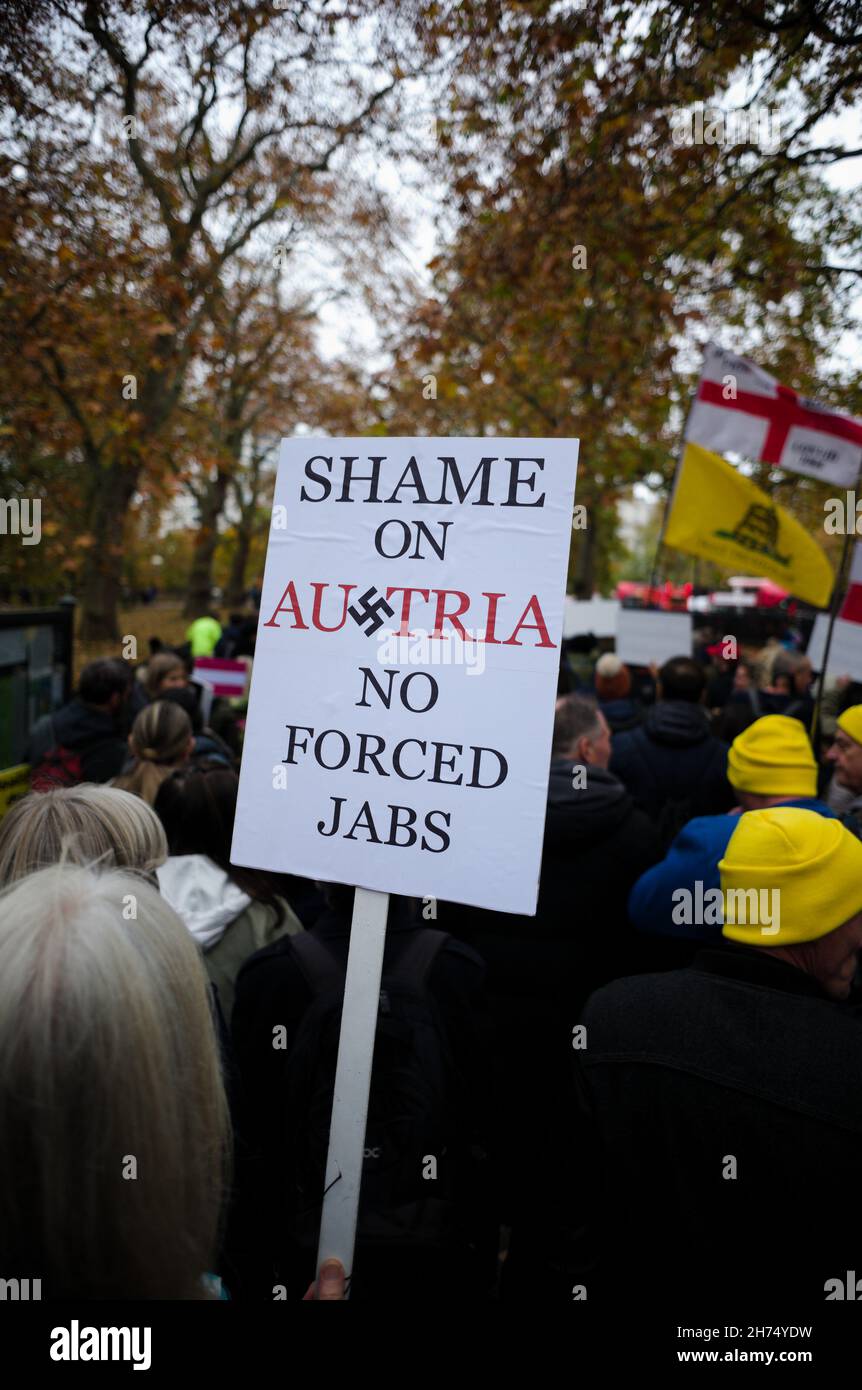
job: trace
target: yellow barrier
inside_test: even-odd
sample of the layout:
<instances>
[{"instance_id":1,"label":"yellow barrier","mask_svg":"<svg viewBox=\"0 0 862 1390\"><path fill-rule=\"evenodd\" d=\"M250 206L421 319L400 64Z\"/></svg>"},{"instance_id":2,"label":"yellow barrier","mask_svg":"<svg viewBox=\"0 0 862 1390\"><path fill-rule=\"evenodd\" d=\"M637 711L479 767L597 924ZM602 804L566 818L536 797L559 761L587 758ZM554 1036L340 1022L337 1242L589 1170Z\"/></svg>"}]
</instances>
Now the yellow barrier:
<instances>
[{"instance_id":1,"label":"yellow barrier","mask_svg":"<svg viewBox=\"0 0 862 1390\"><path fill-rule=\"evenodd\" d=\"M0 820L13 802L29 793L30 787L30 765L25 764L0 770Z\"/></svg>"}]
</instances>

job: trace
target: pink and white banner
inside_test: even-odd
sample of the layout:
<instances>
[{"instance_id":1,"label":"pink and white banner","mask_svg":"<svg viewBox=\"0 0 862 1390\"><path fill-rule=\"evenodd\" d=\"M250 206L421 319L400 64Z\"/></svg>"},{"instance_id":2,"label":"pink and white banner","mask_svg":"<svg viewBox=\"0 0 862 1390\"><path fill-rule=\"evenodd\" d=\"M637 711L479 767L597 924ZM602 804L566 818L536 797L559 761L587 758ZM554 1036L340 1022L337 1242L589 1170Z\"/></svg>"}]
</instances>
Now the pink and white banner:
<instances>
[{"instance_id":1,"label":"pink and white banner","mask_svg":"<svg viewBox=\"0 0 862 1390\"><path fill-rule=\"evenodd\" d=\"M214 697L225 698L241 697L245 691L248 674L247 665L241 661L213 657L203 658L198 657L195 662L192 678L210 689Z\"/></svg>"}]
</instances>

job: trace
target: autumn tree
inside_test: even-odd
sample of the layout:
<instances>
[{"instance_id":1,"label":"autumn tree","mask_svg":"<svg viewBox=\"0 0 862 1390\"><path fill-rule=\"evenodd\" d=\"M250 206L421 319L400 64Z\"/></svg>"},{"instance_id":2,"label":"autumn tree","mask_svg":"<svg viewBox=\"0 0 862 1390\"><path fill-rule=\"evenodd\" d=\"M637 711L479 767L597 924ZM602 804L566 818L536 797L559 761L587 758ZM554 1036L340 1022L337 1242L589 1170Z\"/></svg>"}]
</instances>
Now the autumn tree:
<instances>
[{"instance_id":1,"label":"autumn tree","mask_svg":"<svg viewBox=\"0 0 862 1390\"><path fill-rule=\"evenodd\" d=\"M195 500L197 517L185 610L187 616L197 616L208 608L219 521L255 430L259 434L261 421L285 387L314 368L309 315L300 304L287 307L280 292L278 269L244 264L230 284L224 284L211 313L211 326L199 351L194 383L189 383L181 413L186 426L184 485ZM285 415L283 428L289 432L290 422Z\"/></svg>"},{"instance_id":2,"label":"autumn tree","mask_svg":"<svg viewBox=\"0 0 862 1390\"><path fill-rule=\"evenodd\" d=\"M323 359L311 335L311 319L300 316L293 326L303 349L290 355L266 384L266 403L249 430L243 455L230 481L229 514L224 532L225 576L225 605L238 607L251 579L261 577L270 521L280 441L287 434L296 433L300 425L319 432L324 421L327 433L338 436L357 436L369 433L376 416L367 389L354 364L342 359ZM256 574L248 572L254 560Z\"/></svg>"},{"instance_id":3,"label":"autumn tree","mask_svg":"<svg viewBox=\"0 0 862 1390\"><path fill-rule=\"evenodd\" d=\"M845 103L859 84L852 63L840 57L833 80L814 81L817 58L841 47L828 36L809 35L803 64L799 37L784 43L770 73L774 34L729 18L745 7L717 5L665 6L480 3L423 6L417 34L432 50L455 49L457 75L441 99L434 167L448 187L443 247L432 266L432 293L417 300L409 333L393 344L396 371L379 407L386 428L399 432L412 422L430 432L578 435L582 442L577 501L588 508L589 527L574 534L573 573L576 588L588 594L601 571L601 553L612 547L615 499L638 478L669 479L697 360L696 345L712 334L756 355L782 379L810 390L822 375L824 355L849 321L852 283L832 265L823 248L859 251L859 215L821 176L842 151L818 148L812 132L826 101ZM680 117L694 102L726 102L732 86L767 61L757 99L776 102L786 113L775 149L743 143L694 145L675 137Z\"/></svg>"},{"instance_id":4,"label":"autumn tree","mask_svg":"<svg viewBox=\"0 0 862 1390\"><path fill-rule=\"evenodd\" d=\"M7 184L0 206L0 409L2 416L2 473L6 490L39 497L43 508L43 544L25 559L40 575L27 575L30 586L63 577L75 589L90 565L93 550L101 543L110 564L122 563L122 514L109 534L98 533L100 491L120 450L137 451L140 425L135 399L135 383L143 376L160 319L145 298L129 289L145 278L152 263L133 186L123 183L124 165L109 158L88 165L78 186L79 201L59 199L50 149L32 144L27 169L4 162ZM152 439L146 453L146 468L154 475L167 464L166 440ZM114 198L125 193L125 221L120 230L111 215Z\"/></svg>"},{"instance_id":5,"label":"autumn tree","mask_svg":"<svg viewBox=\"0 0 862 1390\"><path fill-rule=\"evenodd\" d=\"M398 46L385 26L388 7L350 0L335 11L322 0L292 5L153 1L71 0L43 17L45 28L27 41L54 60L17 75L15 113L4 142L8 165L22 171L23 194L40 174L54 206L83 210L122 256L122 272L114 261L93 292L121 317L123 299L133 300L147 319L145 356L130 353L119 339L105 346L105 361L120 391L123 376L135 376L126 428L101 429L104 415L114 415L90 383L62 381L55 363L52 389L72 424L91 541L81 570L84 637L114 637L120 577L122 524L152 458L170 433L190 371L229 268L238 254L252 255L263 228L288 236L292 228L309 226L326 214L332 183L368 142L385 139L399 127L397 92L407 72L395 59ZM146 225L140 227L142 257L125 254L140 208L146 208ZM53 277L51 294L63 298L62 277Z\"/></svg>"}]
</instances>

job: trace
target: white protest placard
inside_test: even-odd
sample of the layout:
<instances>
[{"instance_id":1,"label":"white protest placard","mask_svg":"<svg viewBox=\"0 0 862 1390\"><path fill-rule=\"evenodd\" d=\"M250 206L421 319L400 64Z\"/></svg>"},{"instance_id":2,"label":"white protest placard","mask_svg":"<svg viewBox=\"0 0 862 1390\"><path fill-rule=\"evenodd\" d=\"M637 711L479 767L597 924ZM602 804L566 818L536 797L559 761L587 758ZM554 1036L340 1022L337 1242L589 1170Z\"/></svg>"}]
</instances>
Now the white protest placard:
<instances>
[{"instance_id":1,"label":"white protest placard","mask_svg":"<svg viewBox=\"0 0 862 1390\"><path fill-rule=\"evenodd\" d=\"M356 438L283 440L275 493L242 763L231 862L410 896L432 896L514 913L535 914L578 450L576 440Z\"/></svg>"},{"instance_id":2,"label":"white protest placard","mask_svg":"<svg viewBox=\"0 0 862 1390\"><path fill-rule=\"evenodd\" d=\"M621 660L631 665L648 666L653 662L659 665L675 656L690 656L692 649L692 619L690 613L673 613L622 608L618 616L616 651Z\"/></svg>"},{"instance_id":3,"label":"white protest placard","mask_svg":"<svg viewBox=\"0 0 862 1390\"><path fill-rule=\"evenodd\" d=\"M565 602L563 636L567 639L578 635L591 633L599 638L616 636L617 620L621 605L618 599L607 599L577 600L567 595Z\"/></svg>"},{"instance_id":4,"label":"white protest placard","mask_svg":"<svg viewBox=\"0 0 862 1390\"><path fill-rule=\"evenodd\" d=\"M837 618L834 625L828 660L828 674L835 676L847 675L854 680L862 680L862 624ZM807 650L814 672L821 672L830 616L826 613L817 613Z\"/></svg>"}]
</instances>

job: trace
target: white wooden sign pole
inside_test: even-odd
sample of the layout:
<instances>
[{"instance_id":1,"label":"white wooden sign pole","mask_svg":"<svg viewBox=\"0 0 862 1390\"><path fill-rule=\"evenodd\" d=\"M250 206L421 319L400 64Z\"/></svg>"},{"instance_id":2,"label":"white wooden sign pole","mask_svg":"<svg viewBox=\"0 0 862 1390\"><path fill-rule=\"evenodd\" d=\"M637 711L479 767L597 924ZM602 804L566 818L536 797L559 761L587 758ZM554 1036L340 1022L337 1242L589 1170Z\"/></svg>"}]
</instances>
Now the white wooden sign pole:
<instances>
[{"instance_id":1,"label":"white wooden sign pole","mask_svg":"<svg viewBox=\"0 0 862 1390\"><path fill-rule=\"evenodd\" d=\"M337 1063L317 1261L317 1272L327 1259L338 1258L347 1273L347 1292L352 1271L373 1056L390 894L356 887L355 892Z\"/></svg>"}]
</instances>

